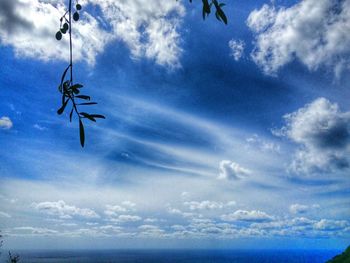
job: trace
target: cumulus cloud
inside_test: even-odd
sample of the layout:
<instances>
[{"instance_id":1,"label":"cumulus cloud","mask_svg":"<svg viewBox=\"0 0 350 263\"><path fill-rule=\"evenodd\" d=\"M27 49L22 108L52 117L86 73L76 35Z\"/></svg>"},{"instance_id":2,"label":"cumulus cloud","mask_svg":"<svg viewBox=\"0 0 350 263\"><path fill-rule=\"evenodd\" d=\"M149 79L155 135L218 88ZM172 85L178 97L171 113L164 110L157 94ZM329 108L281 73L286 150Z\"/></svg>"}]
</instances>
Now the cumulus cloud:
<instances>
[{"instance_id":1,"label":"cumulus cloud","mask_svg":"<svg viewBox=\"0 0 350 263\"><path fill-rule=\"evenodd\" d=\"M116 221L124 223L127 222L134 222L142 220L143 219L139 216L135 215L120 215L116 220Z\"/></svg>"},{"instance_id":2,"label":"cumulus cloud","mask_svg":"<svg viewBox=\"0 0 350 263\"><path fill-rule=\"evenodd\" d=\"M92 2L100 6L105 17L112 27L114 32L117 37L125 42L130 49L132 54L135 58L144 57L154 59L157 64L173 67L180 67L178 58L182 51L180 47L180 37L178 30L181 20L185 13L184 8L181 3L174 1L140 1L136 0L130 1L112 1L92 0Z\"/></svg>"},{"instance_id":3,"label":"cumulus cloud","mask_svg":"<svg viewBox=\"0 0 350 263\"><path fill-rule=\"evenodd\" d=\"M241 40L237 40L231 39L228 44L230 49L230 56L232 56L233 57L235 61L239 61L243 55L245 46L245 43Z\"/></svg>"},{"instance_id":4,"label":"cumulus cloud","mask_svg":"<svg viewBox=\"0 0 350 263\"><path fill-rule=\"evenodd\" d=\"M309 210L309 206L300 204L292 204L289 208L290 212L294 214L300 214L305 213Z\"/></svg>"},{"instance_id":5,"label":"cumulus cloud","mask_svg":"<svg viewBox=\"0 0 350 263\"><path fill-rule=\"evenodd\" d=\"M64 4L62 0L51 1L43 0L5 0L1 3L7 7L8 12L4 12L0 13L0 18L1 24L6 23L7 26L0 26L0 40L3 45L9 45L13 47L17 56L35 58L43 60L49 60L53 59L68 60L69 55L67 47L68 43L68 38L64 37L62 41L57 41L54 36L59 28L59 18L64 12ZM75 60L85 60L90 64L94 64L96 55L103 51L105 44L109 41L110 37L108 33L101 29L97 20L88 13L82 12L82 18L79 22L74 24L73 44ZM17 19L11 18L13 13Z\"/></svg>"},{"instance_id":6,"label":"cumulus cloud","mask_svg":"<svg viewBox=\"0 0 350 263\"><path fill-rule=\"evenodd\" d=\"M118 214L125 212L129 212L135 210L135 208L136 204L130 201L124 201L120 204L122 205L106 205L106 209L104 212L107 216L112 217L118 216Z\"/></svg>"},{"instance_id":7,"label":"cumulus cloud","mask_svg":"<svg viewBox=\"0 0 350 263\"><path fill-rule=\"evenodd\" d=\"M287 137L301 146L297 152L291 166L292 171L298 173L302 173L325 172L334 169L345 169L349 167L350 127L350 112L341 112L337 104L333 104L325 98L319 98L313 102L304 106L295 112L285 115L286 126L280 130L280 134Z\"/></svg>"},{"instance_id":8,"label":"cumulus cloud","mask_svg":"<svg viewBox=\"0 0 350 263\"><path fill-rule=\"evenodd\" d=\"M322 219L314 224L314 228L318 230L329 231L340 230L345 228L349 226L349 223L345 220L332 220Z\"/></svg>"},{"instance_id":9,"label":"cumulus cloud","mask_svg":"<svg viewBox=\"0 0 350 263\"><path fill-rule=\"evenodd\" d=\"M273 217L264 212L256 210L249 211L243 210L238 210L234 212L234 213L222 215L221 218L224 221L240 221L257 222L261 222L272 221L273 219Z\"/></svg>"},{"instance_id":10,"label":"cumulus cloud","mask_svg":"<svg viewBox=\"0 0 350 263\"><path fill-rule=\"evenodd\" d=\"M64 201L60 200L56 202L49 202L33 203L32 206L36 209L42 212L46 213L50 215L54 215L58 216L63 219L68 219L73 217L74 216L78 216L86 218L99 218L100 216L94 211L90 209L86 208L79 208L75 206L66 204Z\"/></svg>"},{"instance_id":11,"label":"cumulus cloud","mask_svg":"<svg viewBox=\"0 0 350 263\"><path fill-rule=\"evenodd\" d=\"M204 210L219 209L223 207L223 204L218 202L213 201L209 201L208 200L199 202L196 201L184 202L184 205L189 207L190 210Z\"/></svg>"},{"instance_id":12,"label":"cumulus cloud","mask_svg":"<svg viewBox=\"0 0 350 263\"><path fill-rule=\"evenodd\" d=\"M247 25L255 34L256 39L255 44L256 46L251 55L253 59L263 70L266 74L274 74L279 68L295 59L299 60L311 70L315 70L322 66L328 67L334 70L335 74L339 76L342 71L349 68L350 64L350 35L348 34L350 27L350 0L339 1L327 0L322 1L312 0L303 0L292 6L287 8L283 7L279 8L265 4L260 9L252 11L247 20Z\"/></svg>"},{"instance_id":13,"label":"cumulus cloud","mask_svg":"<svg viewBox=\"0 0 350 263\"><path fill-rule=\"evenodd\" d=\"M2 129L7 130L12 128L13 126L13 124L10 118L5 116L4 116L0 118L0 129Z\"/></svg>"},{"instance_id":14,"label":"cumulus cloud","mask_svg":"<svg viewBox=\"0 0 350 263\"><path fill-rule=\"evenodd\" d=\"M228 160L224 160L220 162L219 170L220 169L219 179L234 180L238 180L252 173L247 169L242 167L237 163Z\"/></svg>"},{"instance_id":15,"label":"cumulus cloud","mask_svg":"<svg viewBox=\"0 0 350 263\"><path fill-rule=\"evenodd\" d=\"M88 0L83 2L85 7L89 4L99 7L103 13L98 19L94 17L84 9L81 13L81 18L78 23L74 23L73 38L74 60L84 60L91 65L95 64L96 56L102 52L106 45L116 40L121 40L126 44L134 58L139 58L143 57L154 60L157 64L173 68L180 67L179 58L182 52L180 45L181 40L178 30L185 12L182 4L176 1L116 1ZM59 27L59 19L65 12L65 4L63 0L3 0L0 4L0 44L13 46L17 56L21 56L46 60L58 59L63 60L68 60L69 56L67 47L68 41L66 36L60 41L56 41L54 36Z\"/></svg>"},{"instance_id":16,"label":"cumulus cloud","mask_svg":"<svg viewBox=\"0 0 350 263\"><path fill-rule=\"evenodd\" d=\"M184 202L184 206L188 207L191 210L208 210L221 209L227 207L235 206L236 204L236 202L234 201L230 201L226 203L213 201L207 200L203 201L190 201Z\"/></svg>"}]
</instances>

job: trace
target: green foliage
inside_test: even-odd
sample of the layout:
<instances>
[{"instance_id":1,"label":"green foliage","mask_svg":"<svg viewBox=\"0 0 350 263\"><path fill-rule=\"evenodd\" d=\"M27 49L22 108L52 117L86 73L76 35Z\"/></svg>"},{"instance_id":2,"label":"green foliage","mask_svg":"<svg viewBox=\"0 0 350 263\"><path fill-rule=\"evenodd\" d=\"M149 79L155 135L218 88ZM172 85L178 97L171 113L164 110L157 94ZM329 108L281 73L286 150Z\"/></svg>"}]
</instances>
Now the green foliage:
<instances>
[{"instance_id":1,"label":"green foliage","mask_svg":"<svg viewBox=\"0 0 350 263\"><path fill-rule=\"evenodd\" d=\"M331 260L327 261L327 263L350 263L350 245L343 253L332 258Z\"/></svg>"},{"instance_id":2,"label":"green foliage","mask_svg":"<svg viewBox=\"0 0 350 263\"><path fill-rule=\"evenodd\" d=\"M68 9L65 13L60 19L60 30L56 34L56 40L62 40L62 34L69 33L69 39L70 63L67 67L63 72L61 77L61 81L58 89L61 94L61 105L57 112L58 115L62 115L65 111L68 105L72 105L71 106L69 117L70 122L72 122L74 112L78 118L79 124L80 143L83 148L85 144L85 132L84 128L83 119L87 119L96 122L96 118L101 118L105 119L104 115L95 114L91 114L84 112L80 112L78 106L87 106L96 105L96 102L81 102L86 100L90 101L91 97L87 95L80 95L83 84L75 83L73 81L73 70L72 47L72 17L74 21L78 21L80 16L78 12L83 7L77 3L75 4L76 10L72 16L72 0L69 0ZM62 25L63 21L65 23Z\"/></svg>"}]
</instances>

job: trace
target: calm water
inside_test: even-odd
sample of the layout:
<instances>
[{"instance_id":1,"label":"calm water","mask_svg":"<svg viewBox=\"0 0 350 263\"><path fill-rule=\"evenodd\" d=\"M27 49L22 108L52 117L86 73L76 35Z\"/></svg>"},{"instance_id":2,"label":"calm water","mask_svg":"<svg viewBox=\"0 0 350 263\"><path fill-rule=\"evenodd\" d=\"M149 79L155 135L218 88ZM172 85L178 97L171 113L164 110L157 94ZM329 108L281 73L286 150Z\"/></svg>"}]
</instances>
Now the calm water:
<instances>
[{"instance_id":1,"label":"calm water","mask_svg":"<svg viewBox=\"0 0 350 263\"><path fill-rule=\"evenodd\" d=\"M252 263L301 263L299 262L315 263L324 262L340 252L342 252L337 250L254 250L192 250L100 250L96 251L86 250L44 251L35 250L31 251L15 251L21 255L20 263L37 263L46 262L50 263L57 262L99 262L104 263L108 262L125 263L135 262L158 263L172 262L183 263L187 262L204 263L214 262L223 263L241 263L245 262ZM2 262L5 262L2 256Z\"/></svg>"}]
</instances>

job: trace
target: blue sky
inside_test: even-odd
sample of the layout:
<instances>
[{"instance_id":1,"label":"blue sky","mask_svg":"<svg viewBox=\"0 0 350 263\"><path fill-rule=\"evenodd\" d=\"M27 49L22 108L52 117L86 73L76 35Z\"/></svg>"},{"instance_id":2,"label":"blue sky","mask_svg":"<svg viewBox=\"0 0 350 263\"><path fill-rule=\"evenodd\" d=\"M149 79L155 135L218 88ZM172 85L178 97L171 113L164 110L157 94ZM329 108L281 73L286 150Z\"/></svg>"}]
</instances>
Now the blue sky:
<instances>
[{"instance_id":1,"label":"blue sky","mask_svg":"<svg viewBox=\"0 0 350 263\"><path fill-rule=\"evenodd\" d=\"M201 18L201 3L182 1L82 1L81 21L75 24L74 38L75 78L99 104L94 109L108 118L97 123L86 123L86 147L80 148L78 125L68 121L68 115L57 116L61 96L57 90L61 73L67 65L67 38L59 42L54 39L64 7L62 0L13 0L0 2L0 72L0 146L0 226L5 238L4 247L16 248L256 248L344 248L350 241L349 187L350 119L349 95L350 39L345 28L350 27L350 0L340 4L330 0L229 2L224 8L230 23L226 26L212 15L204 22Z\"/></svg>"}]
</instances>

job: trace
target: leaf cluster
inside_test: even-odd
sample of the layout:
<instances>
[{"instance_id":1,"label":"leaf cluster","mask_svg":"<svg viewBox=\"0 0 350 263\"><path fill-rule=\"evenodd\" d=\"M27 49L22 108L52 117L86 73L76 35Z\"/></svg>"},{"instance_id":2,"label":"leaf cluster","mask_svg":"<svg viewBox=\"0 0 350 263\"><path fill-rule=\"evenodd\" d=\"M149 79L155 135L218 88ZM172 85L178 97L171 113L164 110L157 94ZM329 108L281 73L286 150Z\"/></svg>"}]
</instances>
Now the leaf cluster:
<instances>
[{"instance_id":1,"label":"leaf cluster","mask_svg":"<svg viewBox=\"0 0 350 263\"><path fill-rule=\"evenodd\" d=\"M204 19L209 16L210 12L211 13L213 6L215 9L215 15L218 20L226 24L226 25L228 24L228 20L225 13L222 8L226 5L224 3L220 3L216 0L202 0L202 5L203 5L202 9L202 13L203 19ZM190 3L192 3L192 0L189 0Z\"/></svg>"},{"instance_id":2,"label":"leaf cluster","mask_svg":"<svg viewBox=\"0 0 350 263\"><path fill-rule=\"evenodd\" d=\"M63 73L61 78L61 82L58 89L62 95L61 106L57 111L57 114L62 115L70 101L71 107L69 118L71 123L74 112L78 118L79 122L80 140L81 146L84 147L85 141L85 134L83 122L83 119L87 119L96 123L96 119L105 119L104 115L96 114L92 114L80 111L78 106L87 106L96 105L96 102L91 102L91 96L81 94L81 90L83 87L83 85L78 83L74 84L71 80L65 80L66 74L71 66L70 64Z\"/></svg>"}]
</instances>

